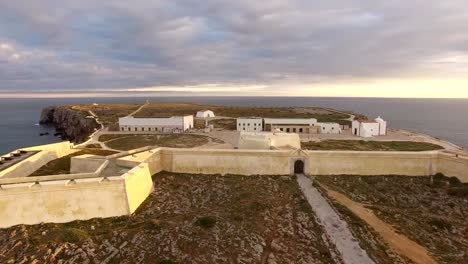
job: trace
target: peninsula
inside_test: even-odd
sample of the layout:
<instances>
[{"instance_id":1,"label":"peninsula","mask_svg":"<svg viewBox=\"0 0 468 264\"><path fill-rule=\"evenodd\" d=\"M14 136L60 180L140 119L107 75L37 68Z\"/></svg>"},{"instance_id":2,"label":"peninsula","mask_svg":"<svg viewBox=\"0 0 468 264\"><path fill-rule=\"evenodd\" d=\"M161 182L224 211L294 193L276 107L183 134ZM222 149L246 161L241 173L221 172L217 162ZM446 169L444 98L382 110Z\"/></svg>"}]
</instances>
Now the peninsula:
<instances>
[{"instance_id":1,"label":"peninsula","mask_svg":"<svg viewBox=\"0 0 468 264\"><path fill-rule=\"evenodd\" d=\"M44 108L40 123L55 126L62 137L71 141L19 149L2 157L0 165L0 243L0 262L5 262L138 263L463 263L467 261L466 226L468 187L468 154L451 144L428 136L395 129L381 117L368 117L352 112L310 107L269 108L251 107L231 107L186 103L144 104L73 105Z\"/></svg>"}]
</instances>

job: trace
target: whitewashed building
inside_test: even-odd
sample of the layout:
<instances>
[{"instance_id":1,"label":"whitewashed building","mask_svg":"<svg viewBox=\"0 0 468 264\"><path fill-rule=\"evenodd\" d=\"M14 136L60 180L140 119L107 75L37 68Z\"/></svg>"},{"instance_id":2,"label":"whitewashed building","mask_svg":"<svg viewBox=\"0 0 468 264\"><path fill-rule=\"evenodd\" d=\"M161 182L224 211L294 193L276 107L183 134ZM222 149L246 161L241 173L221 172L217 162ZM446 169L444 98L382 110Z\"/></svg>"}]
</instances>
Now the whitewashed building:
<instances>
[{"instance_id":1,"label":"whitewashed building","mask_svg":"<svg viewBox=\"0 0 468 264\"><path fill-rule=\"evenodd\" d=\"M119 118L119 125L120 131L135 132L146 132L169 133L179 133L184 132L194 127L193 116L189 115L187 116L182 116L150 118L136 118L131 116Z\"/></svg>"},{"instance_id":2,"label":"whitewashed building","mask_svg":"<svg viewBox=\"0 0 468 264\"><path fill-rule=\"evenodd\" d=\"M340 124L336 123L326 122L322 123L317 123L317 124L320 128L320 134L341 134L342 131L341 128Z\"/></svg>"},{"instance_id":3,"label":"whitewashed building","mask_svg":"<svg viewBox=\"0 0 468 264\"><path fill-rule=\"evenodd\" d=\"M299 135L296 133L269 132L246 132L242 131L240 134L238 146L239 149L300 149L301 147Z\"/></svg>"},{"instance_id":4,"label":"whitewashed building","mask_svg":"<svg viewBox=\"0 0 468 264\"><path fill-rule=\"evenodd\" d=\"M258 132L263 131L263 119L258 117L241 117L237 118L237 131L254 132Z\"/></svg>"},{"instance_id":5,"label":"whitewashed building","mask_svg":"<svg viewBox=\"0 0 468 264\"><path fill-rule=\"evenodd\" d=\"M210 118L215 117L215 115L213 111L209 110L201 110L196 113L196 117L199 118Z\"/></svg>"},{"instance_id":6,"label":"whitewashed building","mask_svg":"<svg viewBox=\"0 0 468 264\"><path fill-rule=\"evenodd\" d=\"M382 136L386 135L387 129L387 122L380 117L379 117L374 120L354 120L352 123L352 129L353 135L364 137Z\"/></svg>"},{"instance_id":7,"label":"whitewashed building","mask_svg":"<svg viewBox=\"0 0 468 264\"><path fill-rule=\"evenodd\" d=\"M264 118L264 131L273 131L278 130L282 132L290 133L309 134L315 134L319 133L319 128L317 125L317 119L311 118Z\"/></svg>"}]
</instances>

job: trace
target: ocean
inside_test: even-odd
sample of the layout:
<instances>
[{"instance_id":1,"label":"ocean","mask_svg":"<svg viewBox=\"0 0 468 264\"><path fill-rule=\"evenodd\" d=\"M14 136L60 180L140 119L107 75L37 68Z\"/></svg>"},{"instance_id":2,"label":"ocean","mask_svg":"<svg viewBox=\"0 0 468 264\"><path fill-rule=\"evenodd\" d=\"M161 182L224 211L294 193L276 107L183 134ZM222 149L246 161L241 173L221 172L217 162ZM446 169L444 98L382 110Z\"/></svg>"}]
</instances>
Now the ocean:
<instances>
[{"instance_id":1,"label":"ocean","mask_svg":"<svg viewBox=\"0 0 468 264\"><path fill-rule=\"evenodd\" d=\"M431 135L446 140L468 149L468 99L412 99L380 98L346 98L302 97L152 97L148 98L136 97L128 97L126 98L65 98L43 99L0 99L0 155L22 147L58 142L61 140L53 136L54 129L38 125L41 109L48 106L55 105L99 103L144 103L147 99L151 102L189 102L215 104L230 106L274 106L278 107L301 106L312 106L333 108L339 110L348 110L364 114L371 118L381 116L388 121L391 128L399 128ZM49 136L40 136L39 133L50 132Z\"/></svg>"}]
</instances>

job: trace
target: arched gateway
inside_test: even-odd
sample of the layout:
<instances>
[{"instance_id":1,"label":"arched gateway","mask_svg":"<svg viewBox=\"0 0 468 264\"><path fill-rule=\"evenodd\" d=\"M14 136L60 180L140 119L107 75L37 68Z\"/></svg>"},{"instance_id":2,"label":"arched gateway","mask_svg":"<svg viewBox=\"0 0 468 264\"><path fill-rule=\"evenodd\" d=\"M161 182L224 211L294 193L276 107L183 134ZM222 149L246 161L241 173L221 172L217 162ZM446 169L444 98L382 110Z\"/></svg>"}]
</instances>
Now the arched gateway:
<instances>
[{"instance_id":1,"label":"arched gateway","mask_svg":"<svg viewBox=\"0 0 468 264\"><path fill-rule=\"evenodd\" d=\"M294 174L304 174L304 161L300 160L296 160L294 163Z\"/></svg>"}]
</instances>

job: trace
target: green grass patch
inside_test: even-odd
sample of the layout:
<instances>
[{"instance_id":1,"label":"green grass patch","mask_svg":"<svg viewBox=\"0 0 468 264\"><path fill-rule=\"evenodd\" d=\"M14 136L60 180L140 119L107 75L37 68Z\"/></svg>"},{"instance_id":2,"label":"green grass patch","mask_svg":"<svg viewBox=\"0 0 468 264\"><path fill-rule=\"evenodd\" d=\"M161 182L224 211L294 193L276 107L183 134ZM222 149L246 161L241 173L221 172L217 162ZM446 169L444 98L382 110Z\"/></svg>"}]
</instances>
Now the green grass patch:
<instances>
[{"instance_id":1,"label":"green grass patch","mask_svg":"<svg viewBox=\"0 0 468 264\"><path fill-rule=\"evenodd\" d=\"M105 156L116 154L118 152L108 150L96 149L84 149L66 156L53 160L49 162L31 174L30 176L42 176L53 175L66 174L70 174L71 160L72 157L88 154L92 155Z\"/></svg>"},{"instance_id":2,"label":"green grass patch","mask_svg":"<svg viewBox=\"0 0 468 264\"><path fill-rule=\"evenodd\" d=\"M149 134L147 135L119 135L119 137L109 140L105 143L108 147L119 150L130 150L148 146L162 147L181 148L191 148L203 145L209 143L209 137L200 135L184 134Z\"/></svg>"},{"instance_id":3,"label":"green grass patch","mask_svg":"<svg viewBox=\"0 0 468 264\"><path fill-rule=\"evenodd\" d=\"M318 142L301 142L302 149L311 150L339 150L362 151L422 151L439 150L444 148L435 144L423 142L401 141L375 141L353 140L326 140Z\"/></svg>"}]
</instances>

